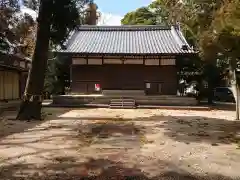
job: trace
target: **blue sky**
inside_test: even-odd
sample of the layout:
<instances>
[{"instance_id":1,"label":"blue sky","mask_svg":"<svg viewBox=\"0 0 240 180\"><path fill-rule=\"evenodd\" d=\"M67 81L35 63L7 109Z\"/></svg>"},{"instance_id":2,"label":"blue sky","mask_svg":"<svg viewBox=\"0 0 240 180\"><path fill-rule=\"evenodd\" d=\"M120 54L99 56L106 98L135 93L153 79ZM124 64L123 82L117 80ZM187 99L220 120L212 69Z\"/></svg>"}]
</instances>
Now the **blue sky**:
<instances>
[{"instance_id":1,"label":"blue sky","mask_svg":"<svg viewBox=\"0 0 240 180\"><path fill-rule=\"evenodd\" d=\"M99 20L99 24L102 25L120 25L121 20L125 14L136 9L140 7L145 6L151 3L153 1L151 0L95 0L96 4L97 4L100 11L101 11L102 15L101 19Z\"/></svg>"},{"instance_id":2,"label":"blue sky","mask_svg":"<svg viewBox=\"0 0 240 180\"><path fill-rule=\"evenodd\" d=\"M151 1L152 0L95 0L96 3L101 11L108 13L114 14L118 15L123 16L128 12L136 9L142 6L148 5Z\"/></svg>"},{"instance_id":3,"label":"blue sky","mask_svg":"<svg viewBox=\"0 0 240 180\"><path fill-rule=\"evenodd\" d=\"M99 25L119 25L121 24L121 20L125 14L138 8L149 4L154 0L94 0L98 6L99 10L101 13L101 17L99 21ZM36 18L37 14L33 11L27 8L23 7L22 8L22 12L27 13L31 15L35 18Z\"/></svg>"}]
</instances>

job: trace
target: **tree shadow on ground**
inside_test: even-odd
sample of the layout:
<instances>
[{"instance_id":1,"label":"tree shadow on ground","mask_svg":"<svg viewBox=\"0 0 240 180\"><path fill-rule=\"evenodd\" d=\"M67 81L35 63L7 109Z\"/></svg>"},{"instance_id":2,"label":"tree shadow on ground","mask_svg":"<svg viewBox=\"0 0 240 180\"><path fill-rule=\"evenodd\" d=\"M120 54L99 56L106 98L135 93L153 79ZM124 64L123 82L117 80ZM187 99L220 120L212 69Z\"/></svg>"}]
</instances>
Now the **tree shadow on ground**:
<instances>
[{"instance_id":1,"label":"tree shadow on ground","mask_svg":"<svg viewBox=\"0 0 240 180\"><path fill-rule=\"evenodd\" d=\"M146 118L145 121L153 121L160 122L154 127L161 131L162 128L163 133L172 139L178 141L187 143L196 142L205 142L209 143L213 145L221 144L225 144L240 143L240 121L234 121L223 119L212 118L196 116L151 116L153 117Z\"/></svg>"},{"instance_id":2,"label":"tree shadow on ground","mask_svg":"<svg viewBox=\"0 0 240 180\"><path fill-rule=\"evenodd\" d=\"M91 145L102 144L102 143L109 144L117 149L120 147L127 148L135 148L137 153L141 152L141 138L147 133L151 134L157 132L163 133L174 140L188 143L193 142L199 142L203 141L211 144L216 143L236 143L236 137L240 130L240 122L230 121L222 119L218 119L193 116L154 116L131 119L119 118L118 122L116 118L109 122L107 119L96 117L91 117L92 121L86 121L82 123L83 118L75 118L76 121L68 118L62 119L58 118L45 127L33 128L28 128L26 132L29 133L28 138L22 141L17 142L0 142L0 145L7 146L17 146L20 148L29 147L35 151L0 160L0 164L3 164L0 170L0 180L9 180L39 180L43 179L52 180L79 180L83 179L90 180L132 179L137 180L208 180L234 180L229 177L224 177L219 175L211 174L204 176L194 176L182 169L172 162L158 160L160 167L155 177L150 177L149 174L143 172L140 165L135 162L131 165L123 162L115 161L104 152L97 155L89 153L88 155L84 154L80 154L79 148L85 147L90 149ZM45 158L44 153L49 153L47 163L41 167L40 163L28 164L23 161L37 155L42 158ZM67 150L79 152L74 156L68 156L68 153L64 156L60 156L60 151L69 152ZM44 134L38 139L34 140L31 135L38 134ZM65 142L72 142L69 147L64 146L62 147L56 145L67 143ZM55 144L50 149L45 146L53 141ZM96 158L82 162L85 156ZM16 160L23 163L10 163ZM113 139L114 143L106 140ZM25 137L15 137L17 138L27 138L25 133ZM230 134L233 138L226 137ZM129 143L129 137L133 137ZM56 130L60 132L55 134ZM123 152L118 150L119 154ZM37 142L38 146L34 146ZM42 147L38 145L42 143ZM113 147L110 151L113 151ZM103 155L105 159L102 159Z\"/></svg>"},{"instance_id":3,"label":"tree shadow on ground","mask_svg":"<svg viewBox=\"0 0 240 180\"><path fill-rule=\"evenodd\" d=\"M0 174L1 180L221 180L233 180L232 178L214 174L209 174L205 176L195 176L181 169L175 165L165 161L160 161L161 165L167 168L159 169L158 175L151 177L140 169L135 167L127 167L129 166L120 162L111 161L106 159L89 159L84 162L79 162L73 157L57 157L55 161L49 164L42 166L37 166L34 164L26 164L8 165L1 168Z\"/></svg>"},{"instance_id":4,"label":"tree shadow on ground","mask_svg":"<svg viewBox=\"0 0 240 180\"><path fill-rule=\"evenodd\" d=\"M50 160L56 156L60 151L77 151L84 147L88 147L92 145L100 145L104 143L111 146L111 149L116 149L121 148L128 149L135 148L139 150L142 144L143 143L147 143L146 139L144 136L145 131L143 126L135 124L131 122L112 122L95 121L88 124L81 124L80 121L75 121L75 123L71 120L69 120L65 123L59 123L59 121L52 123L46 127L41 127L32 129L28 129L24 134L24 136L18 136L8 140L9 141L0 141L0 147L6 149L14 147L21 148L30 148L32 152L25 153L0 160L0 164L5 164L12 161L22 158L39 156L46 160ZM40 155L45 153L49 153L52 157L50 159L46 159ZM66 148L66 146L60 147L57 145L61 144L65 144L66 142L70 142ZM39 134L43 134L36 138L34 134ZM39 144L43 144L43 146L39 146Z\"/></svg>"},{"instance_id":5,"label":"tree shadow on ground","mask_svg":"<svg viewBox=\"0 0 240 180\"><path fill-rule=\"evenodd\" d=\"M100 122L88 124L87 127L84 127L85 131L88 127L89 131L87 132L92 135L90 136L99 136L103 138L108 138L112 136L129 136L134 135L138 136L139 135L143 135L144 126L136 125L134 123L128 122L116 122L110 121L112 122Z\"/></svg>"},{"instance_id":6,"label":"tree shadow on ground","mask_svg":"<svg viewBox=\"0 0 240 180\"><path fill-rule=\"evenodd\" d=\"M29 131L39 125L45 122L50 119L56 119L61 115L73 109L63 108L58 109L54 108L44 108L43 110L43 114L44 120L38 120L40 121L35 120L31 121L20 121L15 119L17 115L17 111L5 111L1 114L0 119L0 141L5 137L9 136L13 134L20 133L25 131Z\"/></svg>"}]
</instances>

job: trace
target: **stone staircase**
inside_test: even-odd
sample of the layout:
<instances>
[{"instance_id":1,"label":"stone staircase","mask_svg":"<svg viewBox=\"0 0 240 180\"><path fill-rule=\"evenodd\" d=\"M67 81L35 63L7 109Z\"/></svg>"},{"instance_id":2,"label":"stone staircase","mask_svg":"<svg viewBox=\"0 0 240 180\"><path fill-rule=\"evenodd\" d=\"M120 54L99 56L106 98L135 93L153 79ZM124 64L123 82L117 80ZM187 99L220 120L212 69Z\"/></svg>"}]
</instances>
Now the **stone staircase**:
<instances>
[{"instance_id":1,"label":"stone staircase","mask_svg":"<svg viewBox=\"0 0 240 180\"><path fill-rule=\"evenodd\" d=\"M118 98L116 99L111 99L110 101L109 108L114 109L134 109L138 106L136 106L136 102L135 99L129 98Z\"/></svg>"}]
</instances>

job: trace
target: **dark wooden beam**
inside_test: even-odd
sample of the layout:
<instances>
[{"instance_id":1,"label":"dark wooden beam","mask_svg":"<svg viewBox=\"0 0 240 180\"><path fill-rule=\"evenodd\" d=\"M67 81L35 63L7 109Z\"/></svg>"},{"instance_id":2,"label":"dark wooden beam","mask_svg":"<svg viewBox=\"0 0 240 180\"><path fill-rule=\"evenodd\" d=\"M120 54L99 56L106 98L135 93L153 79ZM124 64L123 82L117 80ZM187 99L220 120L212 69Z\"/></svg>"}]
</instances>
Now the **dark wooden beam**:
<instances>
[{"instance_id":1,"label":"dark wooden beam","mask_svg":"<svg viewBox=\"0 0 240 180\"><path fill-rule=\"evenodd\" d=\"M89 64L89 56L87 54L86 58L86 62L88 66Z\"/></svg>"}]
</instances>

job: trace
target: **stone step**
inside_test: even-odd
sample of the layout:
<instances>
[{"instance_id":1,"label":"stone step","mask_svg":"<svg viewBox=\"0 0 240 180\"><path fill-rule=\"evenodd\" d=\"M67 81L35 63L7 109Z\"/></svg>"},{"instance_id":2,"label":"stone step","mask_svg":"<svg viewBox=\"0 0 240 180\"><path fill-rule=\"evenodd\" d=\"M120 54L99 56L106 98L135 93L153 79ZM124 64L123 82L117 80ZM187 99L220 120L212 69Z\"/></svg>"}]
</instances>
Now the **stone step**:
<instances>
[{"instance_id":1,"label":"stone step","mask_svg":"<svg viewBox=\"0 0 240 180\"><path fill-rule=\"evenodd\" d=\"M118 103L123 104L135 104L135 101L111 101L110 104L120 104Z\"/></svg>"},{"instance_id":2,"label":"stone step","mask_svg":"<svg viewBox=\"0 0 240 180\"><path fill-rule=\"evenodd\" d=\"M109 108L112 109L136 109L136 106L132 107L134 106L111 106L110 104Z\"/></svg>"},{"instance_id":3,"label":"stone step","mask_svg":"<svg viewBox=\"0 0 240 180\"><path fill-rule=\"evenodd\" d=\"M136 101L134 99L126 98L120 98L116 99L111 99L111 101Z\"/></svg>"},{"instance_id":4,"label":"stone step","mask_svg":"<svg viewBox=\"0 0 240 180\"><path fill-rule=\"evenodd\" d=\"M119 101L110 101L110 104L119 104L117 103L126 104L135 104L137 102L133 101L126 101L123 100Z\"/></svg>"},{"instance_id":5,"label":"stone step","mask_svg":"<svg viewBox=\"0 0 240 180\"><path fill-rule=\"evenodd\" d=\"M128 107L135 107L137 105L133 104L111 104L109 105L113 107L114 106Z\"/></svg>"},{"instance_id":6,"label":"stone step","mask_svg":"<svg viewBox=\"0 0 240 180\"><path fill-rule=\"evenodd\" d=\"M110 101L109 108L113 108L120 109L118 108L122 109L126 108L129 109L136 108L136 103L135 99L133 99L125 98L127 99L121 98L117 99L111 99Z\"/></svg>"}]
</instances>

